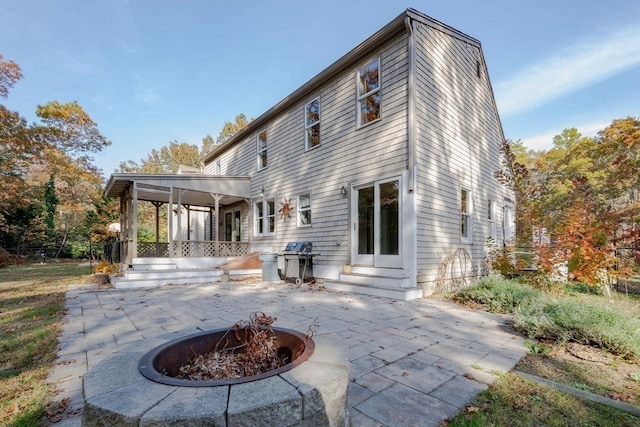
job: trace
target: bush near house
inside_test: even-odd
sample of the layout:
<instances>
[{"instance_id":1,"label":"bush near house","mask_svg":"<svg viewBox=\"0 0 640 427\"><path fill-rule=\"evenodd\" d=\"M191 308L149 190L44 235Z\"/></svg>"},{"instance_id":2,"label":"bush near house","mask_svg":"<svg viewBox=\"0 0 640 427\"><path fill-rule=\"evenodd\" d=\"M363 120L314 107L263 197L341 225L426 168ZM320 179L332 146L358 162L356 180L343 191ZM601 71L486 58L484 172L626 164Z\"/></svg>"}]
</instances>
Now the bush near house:
<instances>
[{"instance_id":1,"label":"bush near house","mask_svg":"<svg viewBox=\"0 0 640 427\"><path fill-rule=\"evenodd\" d=\"M453 294L449 298L461 304L475 308L482 308L495 313L513 314L513 327L531 338L555 343L576 342L595 346L626 358L640 359L640 313L637 309L631 313L619 304L611 303L603 297L575 292L581 288L572 283L559 294L555 293L551 294L535 288L526 283L498 278L487 278L473 286Z\"/></svg>"}]
</instances>

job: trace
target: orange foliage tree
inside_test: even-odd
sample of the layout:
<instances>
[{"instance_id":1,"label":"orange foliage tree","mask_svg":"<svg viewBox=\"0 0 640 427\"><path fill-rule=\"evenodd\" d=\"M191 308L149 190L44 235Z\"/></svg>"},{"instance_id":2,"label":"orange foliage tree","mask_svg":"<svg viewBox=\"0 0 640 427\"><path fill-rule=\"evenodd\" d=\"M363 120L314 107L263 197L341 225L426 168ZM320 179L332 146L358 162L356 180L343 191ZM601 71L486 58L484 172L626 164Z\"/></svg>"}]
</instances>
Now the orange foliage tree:
<instances>
[{"instance_id":1,"label":"orange foliage tree","mask_svg":"<svg viewBox=\"0 0 640 427\"><path fill-rule=\"evenodd\" d=\"M517 211L520 241L528 241L533 248L538 267L544 272L552 274L565 267L569 279L595 285L609 279L627 275L638 269L640 233L640 196L640 122L638 118L629 117L614 121L594 138L584 137L575 129L567 129L554 138L554 147L547 151L536 152L519 149L505 152L515 166L509 169L520 207ZM533 230L546 230L545 238L533 241ZM621 258L620 246L626 246L633 257Z\"/></svg>"},{"instance_id":2,"label":"orange foliage tree","mask_svg":"<svg viewBox=\"0 0 640 427\"><path fill-rule=\"evenodd\" d=\"M55 197L60 201L56 206L55 215L47 214L54 218L59 236L55 236L53 240L66 241L71 232L82 230L85 211L92 209L93 203L101 193L102 178L100 172L92 163L92 154L111 144L99 131L97 125L77 102L62 103L55 101L37 107L36 113L41 123L28 124L20 114L0 105L0 246L18 248L22 246L47 245L54 243L47 240L50 236L42 232L44 191L49 180L55 184ZM10 90L22 76L18 65L0 56L0 97L6 98Z\"/></svg>"}]
</instances>

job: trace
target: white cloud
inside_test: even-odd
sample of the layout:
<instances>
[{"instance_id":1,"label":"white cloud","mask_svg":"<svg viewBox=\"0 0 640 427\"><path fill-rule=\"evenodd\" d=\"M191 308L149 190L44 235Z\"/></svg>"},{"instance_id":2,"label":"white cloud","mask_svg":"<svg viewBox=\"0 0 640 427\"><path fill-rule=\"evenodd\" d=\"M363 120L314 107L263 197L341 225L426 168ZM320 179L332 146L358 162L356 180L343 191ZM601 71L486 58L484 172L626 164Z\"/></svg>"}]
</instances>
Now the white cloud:
<instances>
[{"instance_id":1,"label":"white cloud","mask_svg":"<svg viewBox=\"0 0 640 427\"><path fill-rule=\"evenodd\" d=\"M525 111L543 104L553 99L603 80L640 64L640 23L618 31L598 40L583 41L519 72L511 79L495 84L496 97L500 113L504 116Z\"/></svg>"},{"instance_id":2,"label":"white cloud","mask_svg":"<svg viewBox=\"0 0 640 427\"><path fill-rule=\"evenodd\" d=\"M134 101L139 102L145 104L149 106L154 106L158 104L160 100L160 95L158 91L157 87L149 77L142 77L134 73L134 78L136 82L134 89L134 95L133 97Z\"/></svg>"},{"instance_id":3,"label":"white cloud","mask_svg":"<svg viewBox=\"0 0 640 427\"><path fill-rule=\"evenodd\" d=\"M558 129L529 137L521 138L522 143L526 148L534 150L547 150L553 147L553 140L554 136L559 135L564 129ZM610 125L610 122L603 123L601 122L593 122L580 125L581 126L570 126L575 127L582 136L587 136L591 137L596 136L597 133Z\"/></svg>"}]
</instances>

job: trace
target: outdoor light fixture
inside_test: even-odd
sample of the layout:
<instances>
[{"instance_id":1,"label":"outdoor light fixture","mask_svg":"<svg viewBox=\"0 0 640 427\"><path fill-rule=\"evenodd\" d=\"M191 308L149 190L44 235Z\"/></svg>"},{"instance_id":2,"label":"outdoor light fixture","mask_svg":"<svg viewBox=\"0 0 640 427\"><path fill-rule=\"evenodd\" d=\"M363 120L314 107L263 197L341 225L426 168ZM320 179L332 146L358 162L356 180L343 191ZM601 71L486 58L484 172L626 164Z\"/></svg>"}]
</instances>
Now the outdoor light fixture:
<instances>
[{"instance_id":1,"label":"outdoor light fixture","mask_svg":"<svg viewBox=\"0 0 640 427\"><path fill-rule=\"evenodd\" d=\"M345 186L342 186L340 190L340 194L343 196L345 196L347 194L347 190L346 190Z\"/></svg>"},{"instance_id":2,"label":"outdoor light fixture","mask_svg":"<svg viewBox=\"0 0 640 427\"><path fill-rule=\"evenodd\" d=\"M262 196L264 196L264 192L265 192L264 186L262 186L260 194Z\"/></svg>"}]
</instances>

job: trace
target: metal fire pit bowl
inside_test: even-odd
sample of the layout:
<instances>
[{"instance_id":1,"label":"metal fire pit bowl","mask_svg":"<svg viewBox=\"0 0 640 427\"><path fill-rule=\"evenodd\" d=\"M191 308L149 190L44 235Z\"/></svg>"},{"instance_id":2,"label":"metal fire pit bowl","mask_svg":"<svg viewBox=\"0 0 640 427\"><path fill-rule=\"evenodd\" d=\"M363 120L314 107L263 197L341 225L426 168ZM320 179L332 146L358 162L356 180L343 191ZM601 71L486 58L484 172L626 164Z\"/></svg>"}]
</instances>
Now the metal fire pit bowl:
<instances>
[{"instance_id":1,"label":"metal fire pit bowl","mask_svg":"<svg viewBox=\"0 0 640 427\"><path fill-rule=\"evenodd\" d=\"M289 362L281 367L258 375L222 380L196 380L176 378L179 368L190 362L196 354L206 354L213 351L220 340L224 338L227 349L242 344L232 331L228 333L229 329L220 329L194 334L171 341L152 349L141 358L138 365L139 372L149 380L168 385L187 387L209 387L245 383L273 376L290 370L309 359L314 351L315 345L312 339L297 331L289 329L273 327L272 329L277 339L278 346L278 355L286 357Z\"/></svg>"}]
</instances>

